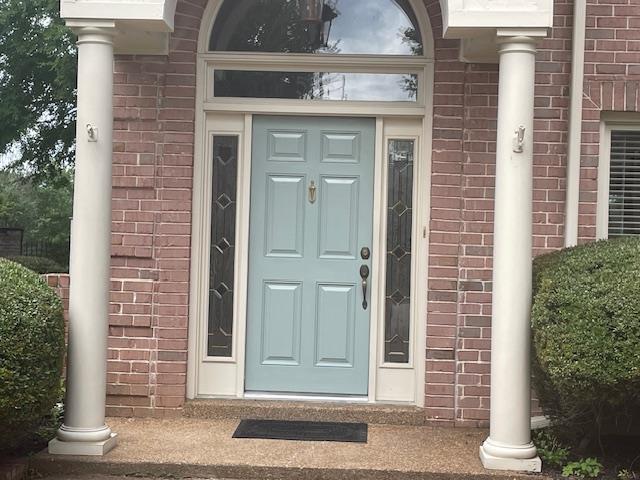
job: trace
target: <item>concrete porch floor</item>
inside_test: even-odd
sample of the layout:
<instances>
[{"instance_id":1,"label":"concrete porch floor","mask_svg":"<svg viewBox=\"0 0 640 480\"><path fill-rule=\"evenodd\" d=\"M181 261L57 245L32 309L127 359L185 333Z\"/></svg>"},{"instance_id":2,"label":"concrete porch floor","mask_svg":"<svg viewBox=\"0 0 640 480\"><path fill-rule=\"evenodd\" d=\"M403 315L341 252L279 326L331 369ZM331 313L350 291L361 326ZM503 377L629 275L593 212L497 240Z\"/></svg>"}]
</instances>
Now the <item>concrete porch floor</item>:
<instances>
[{"instance_id":1,"label":"concrete porch floor","mask_svg":"<svg viewBox=\"0 0 640 480\"><path fill-rule=\"evenodd\" d=\"M531 478L531 475L484 471L478 459L478 447L486 436L486 431L475 429L461 429L421 426L369 425L369 439L367 444L235 439L231 438L239 419L197 419L183 418L167 420L110 418L107 422L119 436L119 445L105 457L88 457L52 456L43 451L32 459L32 468L44 475L68 478L74 475L100 474L182 478L307 479L349 480L358 479L374 480L379 479L409 480L426 479L465 479L469 478L498 479ZM535 478L546 478L536 474Z\"/></svg>"}]
</instances>

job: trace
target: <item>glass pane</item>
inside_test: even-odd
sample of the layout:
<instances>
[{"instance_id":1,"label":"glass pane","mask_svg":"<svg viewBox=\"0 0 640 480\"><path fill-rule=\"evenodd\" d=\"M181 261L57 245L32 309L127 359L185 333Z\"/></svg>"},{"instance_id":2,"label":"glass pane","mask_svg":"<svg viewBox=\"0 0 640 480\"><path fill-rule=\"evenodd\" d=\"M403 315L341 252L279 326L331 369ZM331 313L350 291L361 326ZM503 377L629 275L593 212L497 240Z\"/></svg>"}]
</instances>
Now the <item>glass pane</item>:
<instances>
[{"instance_id":1,"label":"glass pane","mask_svg":"<svg viewBox=\"0 0 640 480\"><path fill-rule=\"evenodd\" d=\"M640 131L619 130L611 132L610 173L609 192L609 237L632 235L640 235Z\"/></svg>"},{"instance_id":2,"label":"glass pane","mask_svg":"<svg viewBox=\"0 0 640 480\"><path fill-rule=\"evenodd\" d=\"M307 72L283 72L261 71L216 70L214 77L214 97L268 98L318 100L385 101L396 101L415 102L418 83L418 75L410 74L329 73Z\"/></svg>"},{"instance_id":3,"label":"glass pane","mask_svg":"<svg viewBox=\"0 0 640 480\"><path fill-rule=\"evenodd\" d=\"M407 0L227 0L222 6L216 19L210 40L210 51L227 51L295 53L423 55L420 32L415 16Z\"/></svg>"},{"instance_id":4,"label":"glass pane","mask_svg":"<svg viewBox=\"0 0 640 480\"><path fill-rule=\"evenodd\" d=\"M385 327L385 361L392 363L409 363L410 332L411 274L412 206L414 155L414 140L398 140L390 139L388 145L388 196L387 219Z\"/></svg>"},{"instance_id":5,"label":"glass pane","mask_svg":"<svg viewBox=\"0 0 640 480\"><path fill-rule=\"evenodd\" d=\"M208 339L208 356L232 357L234 279L236 200L238 136L214 136L213 149L213 169L211 223L210 269Z\"/></svg>"}]
</instances>

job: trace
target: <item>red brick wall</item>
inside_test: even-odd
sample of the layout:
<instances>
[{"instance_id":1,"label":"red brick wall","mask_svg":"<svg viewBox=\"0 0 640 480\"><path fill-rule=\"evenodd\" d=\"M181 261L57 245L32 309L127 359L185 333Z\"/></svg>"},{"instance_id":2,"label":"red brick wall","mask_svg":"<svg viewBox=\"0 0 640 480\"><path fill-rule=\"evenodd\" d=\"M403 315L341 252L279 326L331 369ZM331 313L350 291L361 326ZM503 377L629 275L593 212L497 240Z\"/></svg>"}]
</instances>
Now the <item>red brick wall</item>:
<instances>
[{"instance_id":1,"label":"red brick wall","mask_svg":"<svg viewBox=\"0 0 640 480\"><path fill-rule=\"evenodd\" d=\"M495 138L497 97L497 66L465 65L455 62L455 52L445 50L446 42L436 40L437 53L435 97L429 290L426 403L428 415L434 419L458 424L485 425L488 421L490 370L491 273ZM588 4L581 187L580 241L592 240L595 235L595 211L600 115L605 110L640 112L640 28L640 5L634 0L591 0ZM533 241L536 254L563 247L563 234L566 163L573 2L565 0L556 0L552 34L539 45L536 71Z\"/></svg>"},{"instance_id":2,"label":"red brick wall","mask_svg":"<svg viewBox=\"0 0 640 480\"><path fill-rule=\"evenodd\" d=\"M580 212L579 235L581 243L595 239L595 223L597 188L597 172L600 136L599 132L601 112L640 112L640 5L637 0L590 0L587 6L587 21L583 110L581 165Z\"/></svg>"},{"instance_id":3,"label":"red brick wall","mask_svg":"<svg viewBox=\"0 0 640 480\"><path fill-rule=\"evenodd\" d=\"M112 262L112 301L110 323L107 414L112 415L133 416L175 416L184 402L186 391L186 377L192 181L193 172L196 40L205 1L184 1L178 2L175 31L171 38L170 53L167 57L118 56L115 63L115 106Z\"/></svg>"},{"instance_id":4,"label":"red brick wall","mask_svg":"<svg viewBox=\"0 0 640 480\"><path fill-rule=\"evenodd\" d=\"M115 113L112 290L109 362L108 413L112 415L177 415L185 397L195 89L195 55L198 31L206 0L179 0L168 57L118 56L115 66ZM438 0L425 0L433 27L436 56L435 79L431 221L428 290L426 402L427 415L435 422L483 426L488 420L489 389L493 207L498 66L465 64L458 60L458 42L442 39L440 6ZM599 120L601 110L640 110L638 89L640 70L640 7L635 0L589 0L585 77L580 238L586 240L594 238L595 188ZM563 245L566 144L569 98L572 1L556 0L554 26L550 37L540 44L536 76L534 186L534 246L537 254Z\"/></svg>"},{"instance_id":5,"label":"red brick wall","mask_svg":"<svg viewBox=\"0 0 640 480\"><path fill-rule=\"evenodd\" d=\"M64 312L65 326L68 320L69 296L69 291L70 279L68 274L62 274L52 273L43 275L45 281L58 295L62 301Z\"/></svg>"},{"instance_id":6,"label":"red brick wall","mask_svg":"<svg viewBox=\"0 0 640 480\"><path fill-rule=\"evenodd\" d=\"M489 409L493 215L498 77L497 65L464 64L457 61L457 44L436 40L437 54L435 95L431 226L429 269L426 406L429 418L447 423L485 425L488 420ZM564 176L569 76L570 70L571 4L557 0L553 33L539 47L536 81L536 103L534 177L534 246L537 253L561 247L563 242Z\"/></svg>"}]
</instances>

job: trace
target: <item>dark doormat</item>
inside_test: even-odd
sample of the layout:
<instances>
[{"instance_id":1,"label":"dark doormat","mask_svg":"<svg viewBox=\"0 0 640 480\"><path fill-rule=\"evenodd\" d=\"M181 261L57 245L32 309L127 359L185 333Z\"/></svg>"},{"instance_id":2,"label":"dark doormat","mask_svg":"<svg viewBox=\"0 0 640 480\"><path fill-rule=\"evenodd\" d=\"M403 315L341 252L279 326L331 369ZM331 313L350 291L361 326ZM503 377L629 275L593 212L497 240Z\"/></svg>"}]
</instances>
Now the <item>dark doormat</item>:
<instances>
[{"instance_id":1,"label":"dark doormat","mask_svg":"<svg viewBox=\"0 0 640 480\"><path fill-rule=\"evenodd\" d=\"M367 443L368 427L365 423L345 423L273 420L242 420L234 433L232 438L243 438L312 441L352 442Z\"/></svg>"}]
</instances>

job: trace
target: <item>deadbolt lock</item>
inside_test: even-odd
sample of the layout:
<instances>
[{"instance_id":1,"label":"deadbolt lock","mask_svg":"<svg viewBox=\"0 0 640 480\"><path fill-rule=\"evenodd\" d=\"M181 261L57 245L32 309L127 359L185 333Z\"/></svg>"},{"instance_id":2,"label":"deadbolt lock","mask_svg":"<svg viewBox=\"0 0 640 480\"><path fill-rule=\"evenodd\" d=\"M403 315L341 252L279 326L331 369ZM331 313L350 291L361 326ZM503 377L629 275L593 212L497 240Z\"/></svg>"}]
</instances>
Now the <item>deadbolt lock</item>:
<instances>
[{"instance_id":1,"label":"deadbolt lock","mask_svg":"<svg viewBox=\"0 0 640 480\"><path fill-rule=\"evenodd\" d=\"M364 260L368 260L370 257L371 253L369 248L367 247L363 247L361 250L360 255L361 253L361 258Z\"/></svg>"}]
</instances>

